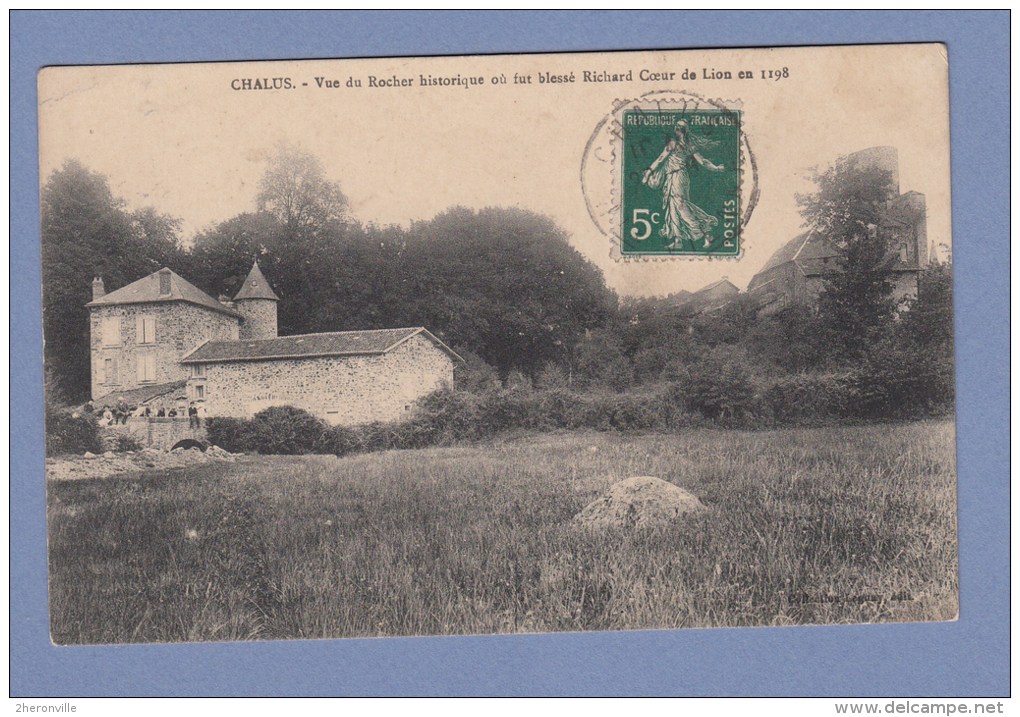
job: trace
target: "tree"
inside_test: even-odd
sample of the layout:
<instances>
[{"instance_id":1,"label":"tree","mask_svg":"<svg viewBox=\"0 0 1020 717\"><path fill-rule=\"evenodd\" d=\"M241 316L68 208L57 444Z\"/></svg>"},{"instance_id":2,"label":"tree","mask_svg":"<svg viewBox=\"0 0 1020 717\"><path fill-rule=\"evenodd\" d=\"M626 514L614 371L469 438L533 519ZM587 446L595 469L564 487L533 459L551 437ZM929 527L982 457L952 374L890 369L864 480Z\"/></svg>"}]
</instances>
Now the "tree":
<instances>
[{"instance_id":1,"label":"tree","mask_svg":"<svg viewBox=\"0 0 1020 717\"><path fill-rule=\"evenodd\" d=\"M895 193L892 172L854 156L841 158L832 167L814 176L817 192L797 197L806 226L825 237L841 251L840 270L831 274L819 299L819 315L830 357L840 360L855 360L863 356L869 346L887 331L895 309L891 296L892 286L885 265L888 253L887 240L880 229L887 202Z\"/></svg>"},{"instance_id":2,"label":"tree","mask_svg":"<svg viewBox=\"0 0 1020 717\"><path fill-rule=\"evenodd\" d=\"M258 258L271 284L275 287L270 258L278 255L284 229L274 215L263 213L243 213L198 233L193 242L187 262L188 279L214 297L223 294L233 297L240 288L254 260Z\"/></svg>"},{"instance_id":3,"label":"tree","mask_svg":"<svg viewBox=\"0 0 1020 717\"><path fill-rule=\"evenodd\" d=\"M820 341L821 326L818 314L810 307L800 304L795 304L767 317L760 317L749 333L747 343L749 350L757 357L763 359L771 365L786 372L801 372L814 367L819 363L821 354L828 349Z\"/></svg>"},{"instance_id":4,"label":"tree","mask_svg":"<svg viewBox=\"0 0 1020 717\"><path fill-rule=\"evenodd\" d=\"M167 265L176 265L182 252L177 234L178 220L149 209L127 212L122 200L113 196L106 178L89 170L76 160L69 160L48 178L42 190L41 202L44 357L50 386L68 401L85 400L90 389L90 359L88 303L91 299L91 281L94 276L102 276L108 290L119 288Z\"/></svg>"},{"instance_id":5,"label":"tree","mask_svg":"<svg viewBox=\"0 0 1020 717\"><path fill-rule=\"evenodd\" d=\"M705 348L695 337L691 316L680 306L683 297L675 295L664 297L621 298L619 310L611 319L610 330L619 338L622 348L632 362L635 383L652 383L664 380L671 381L685 374L686 366L697 361Z\"/></svg>"},{"instance_id":6,"label":"tree","mask_svg":"<svg viewBox=\"0 0 1020 717\"><path fill-rule=\"evenodd\" d=\"M588 330L602 326L615 309L616 297L606 286L601 272L571 247L566 233L547 217L516 208L488 208L477 211L454 207L431 220L414 225L396 256L399 273L394 291L403 298L393 318L405 325L426 325L453 346L472 350L504 374L515 368L533 377L547 362L566 363L571 350Z\"/></svg>"},{"instance_id":7,"label":"tree","mask_svg":"<svg viewBox=\"0 0 1020 717\"><path fill-rule=\"evenodd\" d=\"M589 387L605 387L617 390L623 390L631 386L634 380L634 369L623 349L618 336L609 330L603 329L592 332L578 343L574 353L573 374L577 384Z\"/></svg>"},{"instance_id":8,"label":"tree","mask_svg":"<svg viewBox=\"0 0 1020 717\"><path fill-rule=\"evenodd\" d=\"M903 341L920 351L937 353L946 356L951 360L953 351L953 305L952 263L934 261L918 274L918 294L910 303L900 322L899 331Z\"/></svg>"},{"instance_id":9,"label":"tree","mask_svg":"<svg viewBox=\"0 0 1020 717\"><path fill-rule=\"evenodd\" d=\"M456 207L410 228L365 226L345 219L345 201L337 186L325 179L318 160L286 148L272 160L260 187L259 212L237 216L197 235L190 257L195 282L208 292L233 295L255 258L280 298L279 331L283 334L413 326L425 326L457 350L473 352L504 375L515 369L532 377L548 362L563 364L585 331L601 326L615 310L615 295L609 291L599 270L571 247L566 233L547 218L520 209L490 208L476 211Z\"/></svg>"},{"instance_id":10,"label":"tree","mask_svg":"<svg viewBox=\"0 0 1020 717\"><path fill-rule=\"evenodd\" d=\"M322 163L319 159L292 146L281 145L270 159L266 170L260 182L257 203L258 210L272 215L290 233L311 229L321 229L331 223L344 221L347 217L348 201L338 184L327 179Z\"/></svg>"},{"instance_id":11,"label":"tree","mask_svg":"<svg viewBox=\"0 0 1020 717\"><path fill-rule=\"evenodd\" d=\"M953 410L955 396L954 371L952 267L950 263L940 263L936 261L928 265L918 276L918 294L911 302L898 323L895 339L898 356L902 357L898 367L907 376L896 387L907 399L901 402L909 410L919 413L942 414Z\"/></svg>"},{"instance_id":12,"label":"tree","mask_svg":"<svg viewBox=\"0 0 1020 717\"><path fill-rule=\"evenodd\" d=\"M699 340L712 347L721 344L733 344L742 342L756 324L758 303L746 293L741 295L717 311L698 314L692 320L695 335Z\"/></svg>"}]
</instances>

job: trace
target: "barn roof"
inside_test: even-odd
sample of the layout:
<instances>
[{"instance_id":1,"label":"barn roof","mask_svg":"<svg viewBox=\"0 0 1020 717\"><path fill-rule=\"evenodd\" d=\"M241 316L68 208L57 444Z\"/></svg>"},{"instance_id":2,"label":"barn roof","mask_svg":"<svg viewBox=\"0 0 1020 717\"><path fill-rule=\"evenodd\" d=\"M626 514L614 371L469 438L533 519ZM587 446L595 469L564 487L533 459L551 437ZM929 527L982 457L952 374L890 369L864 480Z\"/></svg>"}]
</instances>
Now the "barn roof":
<instances>
[{"instance_id":1,"label":"barn roof","mask_svg":"<svg viewBox=\"0 0 1020 717\"><path fill-rule=\"evenodd\" d=\"M85 306L92 307L128 304L173 302L182 301L237 317L241 316L193 285L168 268L164 268L90 302ZM170 292L164 294L160 292L160 275L163 271L170 275Z\"/></svg>"},{"instance_id":2,"label":"barn roof","mask_svg":"<svg viewBox=\"0 0 1020 717\"><path fill-rule=\"evenodd\" d=\"M703 295L717 288L727 285L735 292L739 292L739 289L725 277L703 287L689 296L694 297Z\"/></svg>"},{"instance_id":3,"label":"barn roof","mask_svg":"<svg viewBox=\"0 0 1020 717\"><path fill-rule=\"evenodd\" d=\"M797 236L782 246L772 255L768 261L758 273L762 273L776 267L793 260L808 241L813 233L806 232Z\"/></svg>"},{"instance_id":4,"label":"barn roof","mask_svg":"<svg viewBox=\"0 0 1020 717\"><path fill-rule=\"evenodd\" d=\"M336 356L381 355L389 352L416 335L422 335L456 360L463 361L461 357L423 327L307 334L248 341L209 341L201 345L181 360L187 364L323 357Z\"/></svg>"},{"instance_id":5,"label":"barn roof","mask_svg":"<svg viewBox=\"0 0 1020 717\"><path fill-rule=\"evenodd\" d=\"M714 311L728 305L733 299L733 295L739 294L739 289L725 277L703 287L695 292L687 295L678 305L679 307L697 311L700 313ZM723 297L714 294L717 289L725 289Z\"/></svg>"},{"instance_id":6,"label":"barn roof","mask_svg":"<svg viewBox=\"0 0 1020 717\"><path fill-rule=\"evenodd\" d=\"M840 256L840 252L822 235L809 231L799 235L782 246L773 254L765 265L752 278L749 288L753 289L762 283L759 279L768 271L789 262L796 262L807 275L817 275L825 272L829 269L820 270L806 260L833 258Z\"/></svg>"}]
</instances>

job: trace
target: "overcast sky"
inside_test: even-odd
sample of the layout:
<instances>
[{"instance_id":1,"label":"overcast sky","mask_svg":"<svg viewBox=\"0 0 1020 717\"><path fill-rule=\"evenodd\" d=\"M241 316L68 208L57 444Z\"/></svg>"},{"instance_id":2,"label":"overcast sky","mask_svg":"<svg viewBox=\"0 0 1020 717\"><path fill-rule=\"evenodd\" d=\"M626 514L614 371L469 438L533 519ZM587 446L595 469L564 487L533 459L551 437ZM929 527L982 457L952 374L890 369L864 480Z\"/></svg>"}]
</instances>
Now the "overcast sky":
<instances>
[{"instance_id":1,"label":"overcast sky","mask_svg":"<svg viewBox=\"0 0 1020 717\"><path fill-rule=\"evenodd\" d=\"M805 178L810 168L871 145L892 145L899 150L901 191L916 190L927 195L930 240L950 243L946 64L940 45L848 48L509 56L415 59L54 68L40 74L40 168L43 181L69 157L108 177L114 192L132 208L151 206L182 219L185 241L202 228L253 208L258 182L272 149L282 141L318 156L349 198L353 215L363 222L403 225L434 216L451 206L519 206L550 216L569 233L573 245L604 270L608 284L622 294L658 294L695 289L725 276L742 288L778 247L801 231L794 194L812 190ZM700 261L680 258L627 264L610 259L610 243L588 216L579 177L587 138L618 100L666 89L692 91L743 108L744 127L759 169L760 202L743 234L744 256L736 261ZM668 72L751 69L754 80L640 82L640 69ZM386 79L480 76L484 86L367 88L368 75ZM538 73L624 72L634 70L633 83L538 84ZM236 79L290 78L296 88L268 91L231 89ZM790 77L779 81L760 80L760 69L787 67ZM339 81L338 89L318 88L315 77ZM532 75L531 85L513 85L513 74ZM351 76L363 80L360 90L345 86ZM508 85L492 85L492 76L507 75Z\"/></svg>"}]
</instances>

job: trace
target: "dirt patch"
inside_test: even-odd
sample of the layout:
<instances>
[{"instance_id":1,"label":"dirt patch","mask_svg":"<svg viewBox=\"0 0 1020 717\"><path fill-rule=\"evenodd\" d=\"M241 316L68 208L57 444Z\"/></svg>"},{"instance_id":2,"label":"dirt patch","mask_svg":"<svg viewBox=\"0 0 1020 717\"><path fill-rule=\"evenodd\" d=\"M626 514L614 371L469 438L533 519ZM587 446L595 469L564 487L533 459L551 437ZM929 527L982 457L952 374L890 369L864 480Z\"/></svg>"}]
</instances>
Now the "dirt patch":
<instances>
[{"instance_id":1,"label":"dirt patch","mask_svg":"<svg viewBox=\"0 0 1020 717\"><path fill-rule=\"evenodd\" d=\"M46 477L50 480L68 480L98 478L104 478L126 473L157 469L177 468L214 462L232 462L236 460L236 456L216 446L211 446L206 452L196 449L165 451L154 449L120 453L107 452L101 455L87 453L82 456L64 456L57 458L46 458Z\"/></svg>"},{"instance_id":2,"label":"dirt patch","mask_svg":"<svg viewBox=\"0 0 1020 717\"><path fill-rule=\"evenodd\" d=\"M672 484L652 476L637 476L614 484L606 494L587 505L574 519L577 524L591 528L643 528L667 524L683 514L701 510L705 507L696 496Z\"/></svg>"}]
</instances>

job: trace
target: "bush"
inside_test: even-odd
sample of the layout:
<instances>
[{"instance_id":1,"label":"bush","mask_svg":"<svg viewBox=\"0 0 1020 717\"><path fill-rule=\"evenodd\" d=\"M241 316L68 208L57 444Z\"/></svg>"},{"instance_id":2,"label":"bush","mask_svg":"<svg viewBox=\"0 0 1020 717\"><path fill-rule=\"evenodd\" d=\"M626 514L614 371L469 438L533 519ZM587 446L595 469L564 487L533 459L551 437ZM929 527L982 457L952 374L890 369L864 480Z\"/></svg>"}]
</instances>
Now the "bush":
<instances>
[{"instance_id":1,"label":"bush","mask_svg":"<svg viewBox=\"0 0 1020 717\"><path fill-rule=\"evenodd\" d=\"M751 410L753 404L754 390L749 372L740 364L733 362L718 365L706 364L699 365L683 388L685 404L689 410L695 411L708 418L736 418L746 416Z\"/></svg>"},{"instance_id":2,"label":"bush","mask_svg":"<svg viewBox=\"0 0 1020 717\"><path fill-rule=\"evenodd\" d=\"M675 430L704 425L705 421L701 415L687 410L684 387L689 380L689 374L681 381L675 381L664 384L658 387L656 395L660 417L661 427L665 430Z\"/></svg>"},{"instance_id":3,"label":"bush","mask_svg":"<svg viewBox=\"0 0 1020 717\"><path fill-rule=\"evenodd\" d=\"M407 423L387 422L375 422L358 426L353 429L359 438L361 450L372 451L398 449L408 447L409 443L408 435L411 431Z\"/></svg>"},{"instance_id":4,"label":"bush","mask_svg":"<svg viewBox=\"0 0 1020 717\"><path fill-rule=\"evenodd\" d=\"M622 431L646 430L663 426L662 404L657 393L653 392L629 392L608 396L607 406L609 413L609 424L615 429Z\"/></svg>"},{"instance_id":5,"label":"bush","mask_svg":"<svg viewBox=\"0 0 1020 717\"><path fill-rule=\"evenodd\" d=\"M302 409L291 406L274 406L257 413L251 421L251 436L254 449L263 454L275 454L290 455L310 453L319 445L323 434L327 427L323 421Z\"/></svg>"},{"instance_id":6,"label":"bush","mask_svg":"<svg viewBox=\"0 0 1020 717\"><path fill-rule=\"evenodd\" d=\"M475 353L461 349L457 350L464 360L464 363L457 363L454 370L454 383L457 389L474 393L483 393L501 385L497 370Z\"/></svg>"},{"instance_id":7,"label":"bush","mask_svg":"<svg viewBox=\"0 0 1020 717\"><path fill-rule=\"evenodd\" d=\"M94 416L61 409L48 409L45 418L46 440L46 450L48 455L74 454L82 454L86 452L101 453L103 449L99 434L99 428Z\"/></svg>"},{"instance_id":8,"label":"bush","mask_svg":"<svg viewBox=\"0 0 1020 717\"><path fill-rule=\"evenodd\" d=\"M484 429L482 418L482 399L470 393L453 390L440 390L416 402L414 417L403 426L401 447L417 447L431 445L447 445L456 441L477 439L482 436Z\"/></svg>"},{"instance_id":9,"label":"bush","mask_svg":"<svg viewBox=\"0 0 1020 717\"><path fill-rule=\"evenodd\" d=\"M114 450L118 452L129 452L141 450L143 446L141 442L133 436L124 434L118 434L115 438Z\"/></svg>"},{"instance_id":10,"label":"bush","mask_svg":"<svg viewBox=\"0 0 1020 717\"><path fill-rule=\"evenodd\" d=\"M206 431L210 443L233 453L241 453L255 450L254 439L251 420L245 419L222 417L211 417L206 420Z\"/></svg>"},{"instance_id":11,"label":"bush","mask_svg":"<svg viewBox=\"0 0 1020 717\"><path fill-rule=\"evenodd\" d=\"M954 404L954 388L952 358L943 356L938 353L899 349L890 342L886 342L869 351L853 378L856 400L851 407L853 414L865 418L907 418L942 414L952 411Z\"/></svg>"},{"instance_id":12,"label":"bush","mask_svg":"<svg viewBox=\"0 0 1020 717\"><path fill-rule=\"evenodd\" d=\"M345 426L327 426L322 432L311 452L323 454L332 454L338 456L342 456L364 450L363 437L357 429Z\"/></svg>"},{"instance_id":13,"label":"bush","mask_svg":"<svg viewBox=\"0 0 1020 717\"><path fill-rule=\"evenodd\" d=\"M851 413L851 407L855 404L857 397L853 374L827 374L821 375L802 374L782 377L771 382L762 392L760 402L764 409L771 417L780 422L793 422L809 419L820 419L846 416Z\"/></svg>"},{"instance_id":14,"label":"bush","mask_svg":"<svg viewBox=\"0 0 1020 717\"><path fill-rule=\"evenodd\" d=\"M588 423L589 417L588 404L583 396L564 388L556 388L540 392L534 396L530 411L533 415L531 423L553 428L582 428L591 427Z\"/></svg>"},{"instance_id":15,"label":"bush","mask_svg":"<svg viewBox=\"0 0 1020 717\"><path fill-rule=\"evenodd\" d=\"M543 427L544 421L541 411L539 398L540 394L533 391L527 385L519 384L513 388L507 388L491 392L482 397L480 405L480 431L485 435L492 435L504 431L516 429L530 429Z\"/></svg>"},{"instance_id":16,"label":"bush","mask_svg":"<svg viewBox=\"0 0 1020 717\"><path fill-rule=\"evenodd\" d=\"M569 374L561 365L548 361L538 373L535 382L536 386L543 390L567 389L570 384Z\"/></svg>"}]
</instances>

